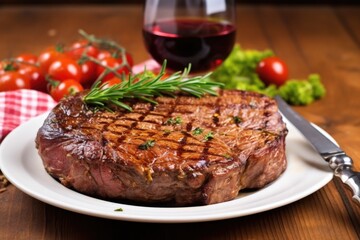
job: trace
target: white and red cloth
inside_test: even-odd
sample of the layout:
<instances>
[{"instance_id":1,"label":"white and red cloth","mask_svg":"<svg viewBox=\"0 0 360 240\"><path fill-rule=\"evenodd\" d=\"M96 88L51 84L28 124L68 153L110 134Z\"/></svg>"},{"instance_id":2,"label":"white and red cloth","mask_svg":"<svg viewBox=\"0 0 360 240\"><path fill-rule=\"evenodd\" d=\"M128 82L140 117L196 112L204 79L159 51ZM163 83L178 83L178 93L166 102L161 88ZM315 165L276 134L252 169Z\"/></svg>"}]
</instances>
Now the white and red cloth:
<instances>
[{"instance_id":1,"label":"white and red cloth","mask_svg":"<svg viewBox=\"0 0 360 240\"><path fill-rule=\"evenodd\" d=\"M38 91L26 89L21 90L0 92L0 143L11 131L22 123L32 118L52 109L56 105L56 101L52 99L50 95ZM154 71L158 70L162 67L157 63L151 59L144 62L134 66L132 72L136 74L142 72L144 69Z\"/></svg>"},{"instance_id":2,"label":"white and red cloth","mask_svg":"<svg viewBox=\"0 0 360 240\"><path fill-rule=\"evenodd\" d=\"M0 143L4 138L8 134L15 128L22 123L53 108L56 104L56 101L52 99L50 95L38 91L26 89L22 89L20 90L0 92Z\"/></svg>"}]
</instances>

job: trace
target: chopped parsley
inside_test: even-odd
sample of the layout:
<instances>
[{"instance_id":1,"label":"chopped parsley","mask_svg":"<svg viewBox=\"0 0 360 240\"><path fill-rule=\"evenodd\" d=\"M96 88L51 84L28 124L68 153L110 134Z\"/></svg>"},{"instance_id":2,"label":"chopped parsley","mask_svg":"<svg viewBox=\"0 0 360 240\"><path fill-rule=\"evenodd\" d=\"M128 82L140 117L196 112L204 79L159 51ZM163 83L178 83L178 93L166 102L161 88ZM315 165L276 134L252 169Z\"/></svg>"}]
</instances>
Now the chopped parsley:
<instances>
[{"instance_id":1,"label":"chopped parsley","mask_svg":"<svg viewBox=\"0 0 360 240\"><path fill-rule=\"evenodd\" d=\"M155 144L155 140L148 140L144 143L139 145L138 148L138 149L143 150L147 150L154 146Z\"/></svg>"},{"instance_id":2,"label":"chopped parsley","mask_svg":"<svg viewBox=\"0 0 360 240\"><path fill-rule=\"evenodd\" d=\"M210 132L207 133L204 138L205 141L208 141L214 138L214 133L210 131Z\"/></svg>"},{"instance_id":3,"label":"chopped parsley","mask_svg":"<svg viewBox=\"0 0 360 240\"><path fill-rule=\"evenodd\" d=\"M194 134L192 135L199 135L203 133L203 129L199 127L198 127L194 129L192 133Z\"/></svg>"},{"instance_id":4,"label":"chopped parsley","mask_svg":"<svg viewBox=\"0 0 360 240\"><path fill-rule=\"evenodd\" d=\"M122 212L124 210L122 208L118 208L113 211L119 212Z\"/></svg>"},{"instance_id":5,"label":"chopped parsley","mask_svg":"<svg viewBox=\"0 0 360 240\"><path fill-rule=\"evenodd\" d=\"M242 121L242 119L241 118L237 116L233 116L234 123L237 124L241 123Z\"/></svg>"},{"instance_id":6,"label":"chopped parsley","mask_svg":"<svg viewBox=\"0 0 360 240\"><path fill-rule=\"evenodd\" d=\"M174 118L169 118L165 123L165 125L177 125L182 123L182 121L181 117L178 117Z\"/></svg>"}]
</instances>

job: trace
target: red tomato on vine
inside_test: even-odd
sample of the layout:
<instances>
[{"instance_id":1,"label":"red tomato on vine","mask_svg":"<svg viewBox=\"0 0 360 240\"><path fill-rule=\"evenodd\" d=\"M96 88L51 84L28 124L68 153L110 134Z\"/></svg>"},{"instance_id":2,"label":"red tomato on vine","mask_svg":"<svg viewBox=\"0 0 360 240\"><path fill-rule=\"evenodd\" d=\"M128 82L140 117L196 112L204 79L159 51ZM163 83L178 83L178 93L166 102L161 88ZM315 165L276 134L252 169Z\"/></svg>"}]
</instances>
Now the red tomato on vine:
<instances>
[{"instance_id":1,"label":"red tomato on vine","mask_svg":"<svg viewBox=\"0 0 360 240\"><path fill-rule=\"evenodd\" d=\"M19 61L32 64L36 64L38 59L39 58L35 55L30 53L23 53L19 55L15 58L18 62Z\"/></svg>"},{"instance_id":2,"label":"red tomato on vine","mask_svg":"<svg viewBox=\"0 0 360 240\"><path fill-rule=\"evenodd\" d=\"M37 61L39 65L41 71L45 74L48 72L50 66L53 62L61 57L65 56L64 55L61 48L54 47L50 47L40 53Z\"/></svg>"},{"instance_id":3,"label":"red tomato on vine","mask_svg":"<svg viewBox=\"0 0 360 240\"><path fill-rule=\"evenodd\" d=\"M4 91L8 91L22 89L30 89L30 79L25 75L23 75L16 71L6 71L0 75L0 92Z\"/></svg>"},{"instance_id":4,"label":"red tomato on vine","mask_svg":"<svg viewBox=\"0 0 360 240\"><path fill-rule=\"evenodd\" d=\"M117 84L120 84L122 82L119 78L115 77L113 78L108 80L104 82L103 83L101 86L101 88L108 88Z\"/></svg>"},{"instance_id":5,"label":"red tomato on vine","mask_svg":"<svg viewBox=\"0 0 360 240\"><path fill-rule=\"evenodd\" d=\"M126 74L125 75L129 73L131 69L130 70L128 66L120 66L122 65L122 61L113 57L109 57L105 58L100 61L100 65L97 66L97 75L98 77L102 75L105 71L106 69L104 66L108 67L106 68L116 69L116 72L121 75L124 74ZM115 74L112 72L110 72L102 76L102 82L104 82L111 79L115 77Z\"/></svg>"},{"instance_id":6,"label":"red tomato on vine","mask_svg":"<svg viewBox=\"0 0 360 240\"><path fill-rule=\"evenodd\" d=\"M40 68L34 65L26 64L21 64L18 71L20 74L25 75L29 78L30 82L30 85L31 89L38 90L38 91L47 92L47 87L48 83L44 75L40 69Z\"/></svg>"},{"instance_id":7,"label":"red tomato on vine","mask_svg":"<svg viewBox=\"0 0 360 240\"><path fill-rule=\"evenodd\" d=\"M81 41L77 41L72 44L69 49L65 54L70 57L77 60L81 58L83 54L87 56L93 57L96 58L99 53L100 50L95 46L91 44L86 40L79 40Z\"/></svg>"},{"instance_id":8,"label":"red tomato on vine","mask_svg":"<svg viewBox=\"0 0 360 240\"><path fill-rule=\"evenodd\" d=\"M63 81L68 79L72 79L76 81L80 82L82 78L82 72L81 68L77 62L76 60L66 57L61 57L52 62L48 70L48 75L51 79L59 81Z\"/></svg>"},{"instance_id":9,"label":"red tomato on vine","mask_svg":"<svg viewBox=\"0 0 360 240\"><path fill-rule=\"evenodd\" d=\"M261 60L258 64L256 70L256 72L260 78L264 83L268 85L273 84L279 86L285 83L285 82L288 78L288 68L285 62L281 59L277 57L273 56L272 57L268 57Z\"/></svg>"},{"instance_id":10,"label":"red tomato on vine","mask_svg":"<svg viewBox=\"0 0 360 240\"><path fill-rule=\"evenodd\" d=\"M67 96L73 95L78 92L83 91L83 87L82 86L78 81L72 79L68 79L61 82L56 86L51 87L50 94L53 98L54 100L59 101L63 98Z\"/></svg>"}]
</instances>

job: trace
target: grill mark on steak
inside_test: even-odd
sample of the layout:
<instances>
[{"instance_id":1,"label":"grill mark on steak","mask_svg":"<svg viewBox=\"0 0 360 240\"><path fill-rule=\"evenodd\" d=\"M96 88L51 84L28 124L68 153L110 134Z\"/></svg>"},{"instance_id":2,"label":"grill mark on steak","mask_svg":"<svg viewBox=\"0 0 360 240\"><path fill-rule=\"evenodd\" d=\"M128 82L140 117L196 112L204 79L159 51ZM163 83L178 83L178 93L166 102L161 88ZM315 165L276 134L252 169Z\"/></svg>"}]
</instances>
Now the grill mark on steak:
<instances>
[{"instance_id":1,"label":"grill mark on steak","mask_svg":"<svg viewBox=\"0 0 360 240\"><path fill-rule=\"evenodd\" d=\"M131 132L134 129L136 129L136 126L145 119L146 116L148 116L149 112L153 110L153 106L152 106L147 109L145 112L137 111L133 112L136 113L140 114L138 121L135 120L131 118L121 118L121 115L119 119L131 121L132 122L129 127L126 125L119 124L115 124L115 126L119 126L127 128L127 130L122 133L121 137L117 139L117 143L120 144L127 138L127 134Z\"/></svg>"},{"instance_id":2,"label":"grill mark on steak","mask_svg":"<svg viewBox=\"0 0 360 240\"><path fill-rule=\"evenodd\" d=\"M287 131L274 101L261 95L249 92L224 90L219 92L219 96L198 98L180 95L176 98L157 97L158 105L141 102L128 102L134 112L119 109L111 113L101 110L97 112L85 111L80 95L63 100L52 112L38 133L36 143L47 171L64 184L84 193L104 198L125 199L144 202L165 202L172 201L177 205L210 204L234 199L240 189L251 187L261 187L277 178L285 168L286 164L284 141ZM155 145L147 150L138 149L139 145L151 139L155 139ZM181 124L166 125L166 120L180 116L182 120ZM201 135L194 135L192 131L198 127L204 130ZM214 132L214 138L206 141L203 137L210 132ZM232 119L237 115L242 121L238 124ZM69 145L74 150L69 152ZM214 122L214 115L218 116Z\"/></svg>"},{"instance_id":3,"label":"grill mark on steak","mask_svg":"<svg viewBox=\"0 0 360 240\"><path fill-rule=\"evenodd\" d=\"M178 155L189 153L195 153L196 151L185 150L183 146L190 145L195 146L203 149L201 159L205 161L209 159L209 157L223 157L223 155L217 154L209 154L208 149L209 151L209 147L210 141L204 141L205 146L198 144L189 144L187 141L188 137L193 137L185 131L181 131L182 136L180 141L177 141L169 139L164 140L168 143L172 143L177 145L177 147L169 147L169 149L176 150ZM136 128L139 122L157 123L154 121L143 121L149 114L152 109L150 111L144 112L139 118L137 122L131 124L127 131L119 138L117 142L119 143L123 142L126 138L126 134L130 132L135 129L138 130L144 130L142 129ZM172 108L169 110L167 115L157 114L157 116L162 116L164 120L162 124L165 124L167 119L172 118L178 115L186 114L186 111L180 111L182 110L175 111L175 110L179 103L179 97L175 102ZM191 132L193 119L186 124L186 130ZM215 112L219 112L219 99L215 105ZM146 135L151 138L155 134ZM149 166L153 165L157 162L153 161ZM129 143L130 145L134 145L135 148L137 144L133 144ZM214 128L212 125L211 130L212 132ZM214 105L207 105L212 107ZM133 120L132 118L128 120ZM124 124L120 126L125 126ZM136 113L138 112L133 112Z\"/></svg>"},{"instance_id":4,"label":"grill mark on steak","mask_svg":"<svg viewBox=\"0 0 360 240\"><path fill-rule=\"evenodd\" d=\"M220 110L220 102L221 98L223 95L223 90L221 89L218 94L218 97L216 101L214 106L215 112L213 116L213 121L216 127L219 126L219 122Z\"/></svg>"},{"instance_id":5,"label":"grill mark on steak","mask_svg":"<svg viewBox=\"0 0 360 240\"><path fill-rule=\"evenodd\" d=\"M169 111L167 111L167 113L163 122L164 125L168 119L172 118L172 115L175 111L176 107L177 107L179 102L179 98L177 98L176 97L175 102Z\"/></svg>"}]
</instances>

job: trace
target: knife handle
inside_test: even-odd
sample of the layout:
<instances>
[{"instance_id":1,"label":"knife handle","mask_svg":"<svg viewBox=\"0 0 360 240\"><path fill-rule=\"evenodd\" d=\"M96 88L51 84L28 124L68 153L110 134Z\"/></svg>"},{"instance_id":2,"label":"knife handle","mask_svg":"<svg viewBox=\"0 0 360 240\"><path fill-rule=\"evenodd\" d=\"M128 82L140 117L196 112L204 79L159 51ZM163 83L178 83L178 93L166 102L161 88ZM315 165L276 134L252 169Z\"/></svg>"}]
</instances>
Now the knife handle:
<instances>
[{"instance_id":1,"label":"knife handle","mask_svg":"<svg viewBox=\"0 0 360 240\"><path fill-rule=\"evenodd\" d=\"M327 159L329 163L330 167L334 171L334 175L340 178L342 182L348 186L352 191L353 193L353 197L352 197L355 202L360 205L360 173L352 170L352 168L353 162L351 158L344 153L340 153L332 156Z\"/></svg>"}]
</instances>

